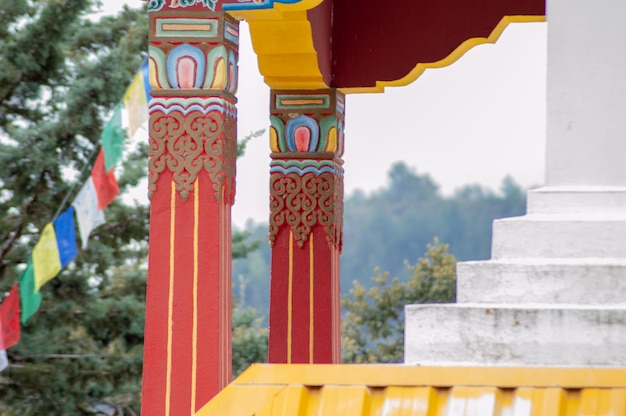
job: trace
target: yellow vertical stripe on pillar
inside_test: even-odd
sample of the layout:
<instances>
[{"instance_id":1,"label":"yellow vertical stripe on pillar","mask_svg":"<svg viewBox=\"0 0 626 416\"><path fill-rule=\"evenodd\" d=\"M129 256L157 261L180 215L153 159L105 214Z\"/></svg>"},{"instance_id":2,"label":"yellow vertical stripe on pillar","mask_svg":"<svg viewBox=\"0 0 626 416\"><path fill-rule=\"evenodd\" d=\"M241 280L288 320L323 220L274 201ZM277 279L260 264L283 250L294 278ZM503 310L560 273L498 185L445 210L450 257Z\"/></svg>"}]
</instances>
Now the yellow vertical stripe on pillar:
<instances>
[{"instance_id":1,"label":"yellow vertical stripe on pillar","mask_svg":"<svg viewBox=\"0 0 626 416\"><path fill-rule=\"evenodd\" d=\"M220 317L221 321L220 346L220 361L221 365L220 378L222 388L228 384L227 375L227 364L224 358L227 352L227 348L226 341L223 336L226 331L228 315L232 311L227 311L227 297L225 280L226 280L225 272L226 258L225 251L222 249L219 254L220 258L219 274L220 278L219 286L219 290L221 294L220 299ZM223 244L225 236L225 229L226 225L224 197L224 187L222 186L221 191L221 195L219 203L220 217L220 244Z\"/></svg>"},{"instance_id":2,"label":"yellow vertical stripe on pillar","mask_svg":"<svg viewBox=\"0 0 626 416\"><path fill-rule=\"evenodd\" d=\"M175 225L176 203L176 186L174 181L171 181L170 217L170 234L169 267L168 309L168 328L167 351L166 393L165 402L166 415L170 415L171 397L171 386L172 364L172 339L173 335L172 330L173 319L174 283L175 261Z\"/></svg>"},{"instance_id":3,"label":"yellow vertical stripe on pillar","mask_svg":"<svg viewBox=\"0 0 626 416\"><path fill-rule=\"evenodd\" d=\"M310 315L309 316L310 320L309 325L309 363L314 363L314 236L312 231L309 237L309 281L310 285L309 298L309 311Z\"/></svg>"},{"instance_id":4,"label":"yellow vertical stripe on pillar","mask_svg":"<svg viewBox=\"0 0 626 416\"><path fill-rule=\"evenodd\" d=\"M292 328L293 318L292 314L293 288L293 257L294 253L293 250L294 238L293 233L290 229L289 244L289 261L288 284L288 295L287 338L287 363L290 364L292 359L291 355L292 351Z\"/></svg>"},{"instance_id":5,"label":"yellow vertical stripe on pillar","mask_svg":"<svg viewBox=\"0 0 626 416\"><path fill-rule=\"evenodd\" d=\"M191 415L193 416L195 413L197 374L197 357L198 323L198 299L199 249L199 245L198 241L199 235L199 179L196 179L194 183L194 211L193 246L194 269L193 270L193 311L192 344L192 368Z\"/></svg>"}]
</instances>

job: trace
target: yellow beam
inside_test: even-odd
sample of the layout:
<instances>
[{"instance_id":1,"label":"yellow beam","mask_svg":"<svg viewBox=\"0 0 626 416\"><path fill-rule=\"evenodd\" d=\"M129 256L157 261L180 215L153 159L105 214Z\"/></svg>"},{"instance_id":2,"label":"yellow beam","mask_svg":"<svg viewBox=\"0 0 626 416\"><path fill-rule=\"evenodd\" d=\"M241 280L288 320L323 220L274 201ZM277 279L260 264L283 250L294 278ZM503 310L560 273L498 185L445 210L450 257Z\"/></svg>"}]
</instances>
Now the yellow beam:
<instances>
[{"instance_id":1,"label":"yellow beam","mask_svg":"<svg viewBox=\"0 0 626 416\"><path fill-rule=\"evenodd\" d=\"M508 414L546 415L575 414L626 414L626 368L558 368L424 367L396 365L257 365L251 367L196 414L198 416L220 415L239 416L297 416L354 415L363 416L387 414L398 416L431 416L449 414L486 416ZM453 413L443 413L446 408Z\"/></svg>"}]
</instances>

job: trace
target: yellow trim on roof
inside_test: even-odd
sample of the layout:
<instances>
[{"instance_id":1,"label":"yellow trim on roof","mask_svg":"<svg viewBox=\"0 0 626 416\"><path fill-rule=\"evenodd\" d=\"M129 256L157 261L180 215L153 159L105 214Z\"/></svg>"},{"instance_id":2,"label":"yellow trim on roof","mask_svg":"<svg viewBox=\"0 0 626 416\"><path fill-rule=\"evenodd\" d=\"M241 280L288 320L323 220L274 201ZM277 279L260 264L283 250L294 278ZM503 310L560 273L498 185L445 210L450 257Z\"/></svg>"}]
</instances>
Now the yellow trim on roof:
<instances>
[{"instance_id":1,"label":"yellow trim on roof","mask_svg":"<svg viewBox=\"0 0 626 416\"><path fill-rule=\"evenodd\" d=\"M578 414L609 415L626 414L626 368L504 368L482 367L425 367L394 365L257 365L251 367L198 412L196 416L222 415L237 416L306 416L433 415L477 415L484 416L508 414L541 415Z\"/></svg>"}]
</instances>

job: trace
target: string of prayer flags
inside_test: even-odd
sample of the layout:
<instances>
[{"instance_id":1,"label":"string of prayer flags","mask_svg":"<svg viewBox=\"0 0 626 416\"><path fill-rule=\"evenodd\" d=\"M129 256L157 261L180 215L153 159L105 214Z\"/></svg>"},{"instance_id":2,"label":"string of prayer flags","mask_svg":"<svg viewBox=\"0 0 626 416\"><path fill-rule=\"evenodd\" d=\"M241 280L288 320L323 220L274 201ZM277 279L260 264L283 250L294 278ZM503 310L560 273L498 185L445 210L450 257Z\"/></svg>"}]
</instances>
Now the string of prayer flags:
<instances>
[{"instance_id":1,"label":"string of prayer flags","mask_svg":"<svg viewBox=\"0 0 626 416\"><path fill-rule=\"evenodd\" d=\"M76 242L74 219L74 208L70 207L56 218L53 223L54 227L61 266L62 269L66 267L68 263L74 259L78 254Z\"/></svg>"},{"instance_id":2,"label":"string of prayer flags","mask_svg":"<svg viewBox=\"0 0 626 416\"><path fill-rule=\"evenodd\" d=\"M19 279L7 296L0 304L0 372L8 367L6 349L18 343L21 335L20 324L25 324L40 308L42 298L39 291L43 285L58 275L78 254L76 240L74 215L75 213L83 249L87 247L89 234L97 227L105 222L103 210L119 195L119 187L115 175L114 168L122 160L124 147L125 128L128 127L131 137L148 121L148 99L151 88L149 81L149 64L146 60L125 94L122 102L115 107L113 114L103 131L101 137L102 146L93 165L90 176L68 209L43 228L39 239L33 250L31 259Z\"/></svg>"},{"instance_id":3,"label":"string of prayer flags","mask_svg":"<svg viewBox=\"0 0 626 416\"><path fill-rule=\"evenodd\" d=\"M113 115L102 132L101 138L102 148L104 153L105 169L108 172L116 166L122 159L124 145L125 131L122 125L122 104L120 103L115 107Z\"/></svg>"},{"instance_id":4,"label":"string of prayer flags","mask_svg":"<svg viewBox=\"0 0 626 416\"><path fill-rule=\"evenodd\" d=\"M7 356L6 351L3 345L3 341L1 337L2 331L2 327L0 322L0 372L1 372L7 368L9 364Z\"/></svg>"},{"instance_id":5,"label":"string of prayer flags","mask_svg":"<svg viewBox=\"0 0 626 416\"><path fill-rule=\"evenodd\" d=\"M79 232L82 243L82 248L86 250L88 243L88 238L92 230L106 222L105 221L104 212L98 208L98 199L92 177L89 177L72 203L72 205L75 209L78 224Z\"/></svg>"},{"instance_id":6,"label":"string of prayer flags","mask_svg":"<svg viewBox=\"0 0 626 416\"><path fill-rule=\"evenodd\" d=\"M22 274L19 280L19 286L21 310L21 323L24 324L32 317L39 308L41 304L41 293L35 290L35 285L34 268L32 260L31 260Z\"/></svg>"},{"instance_id":7,"label":"string of prayer flags","mask_svg":"<svg viewBox=\"0 0 626 416\"><path fill-rule=\"evenodd\" d=\"M33 250L32 257L34 265L35 287L37 293L43 285L58 275L62 269L59 254L56 236L53 224L49 223L44 227L39 240Z\"/></svg>"},{"instance_id":8,"label":"string of prayer flags","mask_svg":"<svg viewBox=\"0 0 626 416\"><path fill-rule=\"evenodd\" d=\"M112 202L119 193L119 188L114 174L114 170L107 171L105 167L104 154L102 148L99 152L91 172L91 175L96 192L98 201L98 209L102 210Z\"/></svg>"},{"instance_id":9,"label":"string of prayer flags","mask_svg":"<svg viewBox=\"0 0 626 416\"><path fill-rule=\"evenodd\" d=\"M0 305L0 321L2 328L3 349L5 350L18 343L20 339L20 308L18 288L17 282L10 291L8 296L3 301Z\"/></svg>"}]
</instances>

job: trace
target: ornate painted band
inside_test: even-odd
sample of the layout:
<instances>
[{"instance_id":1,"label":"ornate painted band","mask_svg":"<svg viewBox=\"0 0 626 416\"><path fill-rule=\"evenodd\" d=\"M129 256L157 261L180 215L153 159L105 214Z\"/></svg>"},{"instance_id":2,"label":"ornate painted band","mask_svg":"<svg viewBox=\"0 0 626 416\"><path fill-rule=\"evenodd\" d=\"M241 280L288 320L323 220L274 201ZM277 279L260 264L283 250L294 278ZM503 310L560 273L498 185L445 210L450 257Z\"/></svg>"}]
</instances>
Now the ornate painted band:
<instances>
[{"instance_id":1,"label":"ornate painted band","mask_svg":"<svg viewBox=\"0 0 626 416\"><path fill-rule=\"evenodd\" d=\"M282 174L296 173L301 176L303 176L308 173L313 173L320 176L323 173L329 173L336 175L343 176L343 169L340 164L333 160L327 160L306 159L302 160L294 159L277 159L270 162L270 173L284 173Z\"/></svg>"},{"instance_id":2,"label":"ornate painted band","mask_svg":"<svg viewBox=\"0 0 626 416\"><path fill-rule=\"evenodd\" d=\"M270 245L273 246L276 236L282 227L286 226L290 228L299 247L303 248L314 226L319 225L325 229L329 246L341 250L342 242L343 192L343 181L341 176L328 172L317 173L313 172L276 172L271 174L270 181L270 214L269 237Z\"/></svg>"},{"instance_id":3,"label":"ornate painted band","mask_svg":"<svg viewBox=\"0 0 626 416\"><path fill-rule=\"evenodd\" d=\"M182 200L186 200L198 175L203 171L207 172L213 184L216 200L231 204L233 203L235 191L235 182L234 178L236 151L236 119L228 109L234 108L234 104L225 98L215 97L208 99L192 99L178 98L166 99L161 97L153 99L150 104L149 182L149 196L154 195L160 175L166 170L172 171L172 179L176 184L176 188Z\"/></svg>"}]
</instances>

